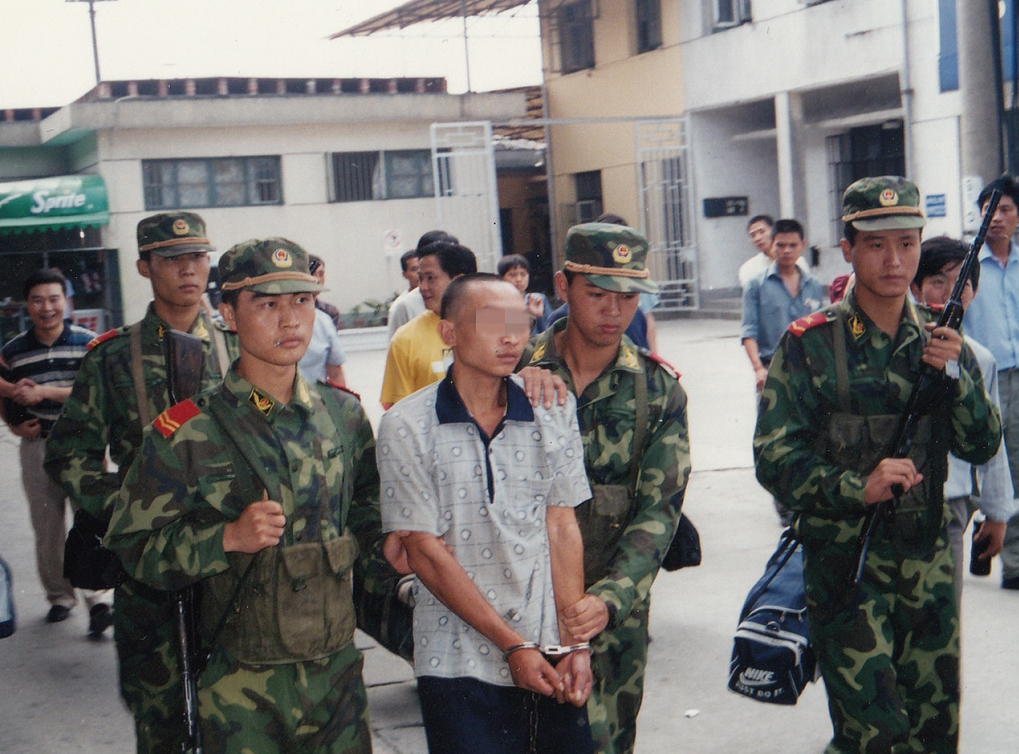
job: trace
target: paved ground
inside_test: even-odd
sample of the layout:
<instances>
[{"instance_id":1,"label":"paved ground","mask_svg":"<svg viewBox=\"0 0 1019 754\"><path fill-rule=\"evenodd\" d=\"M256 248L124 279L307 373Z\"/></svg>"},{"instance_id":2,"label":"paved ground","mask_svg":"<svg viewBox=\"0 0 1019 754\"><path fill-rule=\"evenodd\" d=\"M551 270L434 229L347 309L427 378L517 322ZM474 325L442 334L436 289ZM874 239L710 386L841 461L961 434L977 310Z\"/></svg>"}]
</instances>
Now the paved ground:
<instances>
[{"instance_id":1,"label":"paved ground","mask_svg":"<svg viewBox=\"0 0 1019 754\"><path fill-rule=\"evenodd\" d=\"M651 659L638 738L637 753L748 754L821 753L830 733L823 687L809 687L796 707L782 708L752 702L727 691L725 684L733 627L746 592L759 575L780 531L768 497L754 482L750 445L755 410L751 373L737 340L738 322L684 319L660 324L661 350L683 374L683 383L689 395L694 469L684 508L701 532L705 563L698 568L660 576L654 588ZM19 484L15 439L0 429L0 551L14 569L19 626L14 637L0 642L0 754L127 754L133 750L132 723L116 695L113 642L90 643L85 637L86 617L79 607L65 623L49 626L42 621L47 609L35 573L28 516ZM1014 754L1019 748L1019 594L998 590L998 564L988 580L967 576L964 604L964 687L962 754ZM426 750L410 666L359 636L365 651L375 749L380 754L423 754ZM353 389L361 391L374 420L384 353L353 353L346 371Z\"/></svg>"}]
</instances>

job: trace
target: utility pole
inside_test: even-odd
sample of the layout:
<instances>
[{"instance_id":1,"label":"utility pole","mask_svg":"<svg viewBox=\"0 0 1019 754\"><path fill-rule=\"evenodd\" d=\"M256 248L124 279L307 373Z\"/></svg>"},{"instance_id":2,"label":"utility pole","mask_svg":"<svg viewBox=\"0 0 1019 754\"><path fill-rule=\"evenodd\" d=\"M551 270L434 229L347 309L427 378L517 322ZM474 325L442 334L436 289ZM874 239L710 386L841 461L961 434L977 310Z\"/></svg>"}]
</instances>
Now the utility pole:
<instances>
[{"instance_id":1,"label":"utility pole","mask_svg":"<svg viewBox=\"0 0 1019 754\"><path fill-rule=\"evenodd\" d=\"M994 88L994 60L989 7L989 3L972 0L956 0L959 60L959 86L962 103L961 112L961 156L963 176L979 177L985 183L1002 171L997 97ZM997 7L997 0L992 0L993 6Z\"/></svg>"},{"instance_id":2,"label":"utility pole","mask_svg":"<svg viewBox=\"0 0 1019 754\"><path fill-rule=\"evenodd\" d=\"M105 0L65 0L65 2L88 2L90 19L93 54L96 84L98 85L101 81L96 29L96 14L94 6L94 2L100 2Z\"/></svg>"}]
</instances>

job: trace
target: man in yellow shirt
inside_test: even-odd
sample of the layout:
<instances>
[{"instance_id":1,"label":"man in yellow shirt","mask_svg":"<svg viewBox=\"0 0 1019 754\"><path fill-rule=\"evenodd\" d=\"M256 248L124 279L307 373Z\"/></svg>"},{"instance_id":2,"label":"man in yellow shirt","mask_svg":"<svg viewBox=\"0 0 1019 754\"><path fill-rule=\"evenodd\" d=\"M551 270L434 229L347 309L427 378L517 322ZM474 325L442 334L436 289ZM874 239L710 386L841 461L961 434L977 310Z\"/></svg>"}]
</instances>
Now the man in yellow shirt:
<instances>
[{"instance_id":1,"label":"man in yellow shirt","mask_svg":"<svg viewBox=\"0 0 1019 754\"><path fill-rule=\"evenodd\" d=\"M416 391L443 378L447 367L447 350L438 333L439 311L442 295L449 283L458 276L478 271L474 253L466 247L446 241L437 241L418 250L419 268L419 288L427 310L399 328L391 340L386 363L380 400L384 409L389 409L394 403Z\"/></svg>"}]
</instances>

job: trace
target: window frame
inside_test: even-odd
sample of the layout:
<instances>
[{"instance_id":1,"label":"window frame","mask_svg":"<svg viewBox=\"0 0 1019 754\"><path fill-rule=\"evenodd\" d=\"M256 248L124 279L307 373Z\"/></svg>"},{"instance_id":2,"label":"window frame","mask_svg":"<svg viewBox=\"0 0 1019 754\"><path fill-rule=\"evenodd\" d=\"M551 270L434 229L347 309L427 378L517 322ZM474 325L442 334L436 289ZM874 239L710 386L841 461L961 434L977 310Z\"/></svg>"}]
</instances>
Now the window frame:
<instances>
[{"instance_id":1,"label":"window frame","mask_svg":"<svg viewBox=\"0 0 1019 754\"><path fill-rule=\"evenodd\" d=\"M281 160L279 155L252 155L249 156L142 159L143 183L143 199L146 211L163 211L181 209L201 209L283 205ZM222 180L229 173L223 168L240 167L239 178L234 176L234 180ZM226 195L235 194L240 187L239 200L225 200ZM193 170L193 175L181 175L181 169Z\"/></svg>"},{"instance_id":2,"label":"window frame","mask_svg":"<svg viewBox=\"0 0 1019 754\"><path fill-rule=\"evenodd\" d=\"M604 200L601 170L580 171L573 174L574 185L576 200L575 204L576 218L577 223L592 222L604 212Z\"/></svg>"},{"instance_id":3,"label":"window frame","mask_svg":"<svg viewBox=\"0 0 1019 754\"><path fill-rule=\"evenodd\" d=\"M560 68L562 73L566 74L594 68L596 63L594 44L594 17L593 0L574 0L561 6L557 11L558 33L560 49ZM575 41L584 47L580 54L573 55ZM568 18L575 12L579 13L576 17Z\"/></svg>"},{"instance_id":4,"label":"window frame","mask_svg":"<svg viewBox=\"0 0 1019 754\"><path fill-rule=\"evenodd\" d=\"M733 28L752 21L751 0L712 0L713 20L712 28L716 31ZM727 8L730 18L723 20L722 15L723 5Z\"/></svg>"},{"instance_id":5,"label":"window frame","mask_svg":"<svg viewBox=\"0 0 1019 754\"><path fill-rule=\"evenodd\" d=\"M661 7L661 0L634 0L634 26L635 48L637 56L663 47L663 33ZM642 26L646 22L648 26L648 33L642 33Z\"/></svg>"}]
</instances>

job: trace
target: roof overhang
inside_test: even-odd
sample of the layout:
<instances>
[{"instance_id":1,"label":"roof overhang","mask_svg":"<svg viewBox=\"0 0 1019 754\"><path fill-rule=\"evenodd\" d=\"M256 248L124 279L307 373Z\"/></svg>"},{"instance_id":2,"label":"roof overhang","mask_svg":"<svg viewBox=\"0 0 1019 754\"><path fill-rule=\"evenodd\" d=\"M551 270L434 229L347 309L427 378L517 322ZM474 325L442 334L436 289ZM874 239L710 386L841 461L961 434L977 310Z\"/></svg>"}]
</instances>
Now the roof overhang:
<instances>
[{"instance_id":1,"label":"roof overhang","mask_svg":"<svg viewBox=\"0 0 1019 754\"><path fill-rule=\"evenodd\" d=\"M110 223L106 187L101 175L76 175L45 178L5 183L0 183L0 234L9 234L83 227L98 227Z\"/></svg>"},{"instance_id":2,"label":"roof overhang","mask_svg":"<svg viewBox=\"0 0 1019 754\"><path fill-rule=\"evenodd\" d=\"M405 28L419 23L490 14L496 14L525 5L531 0L410 0L401 6L331 35L330 40L347 36L366 36L383 31Z\"/></svg>"}]
</instances>

